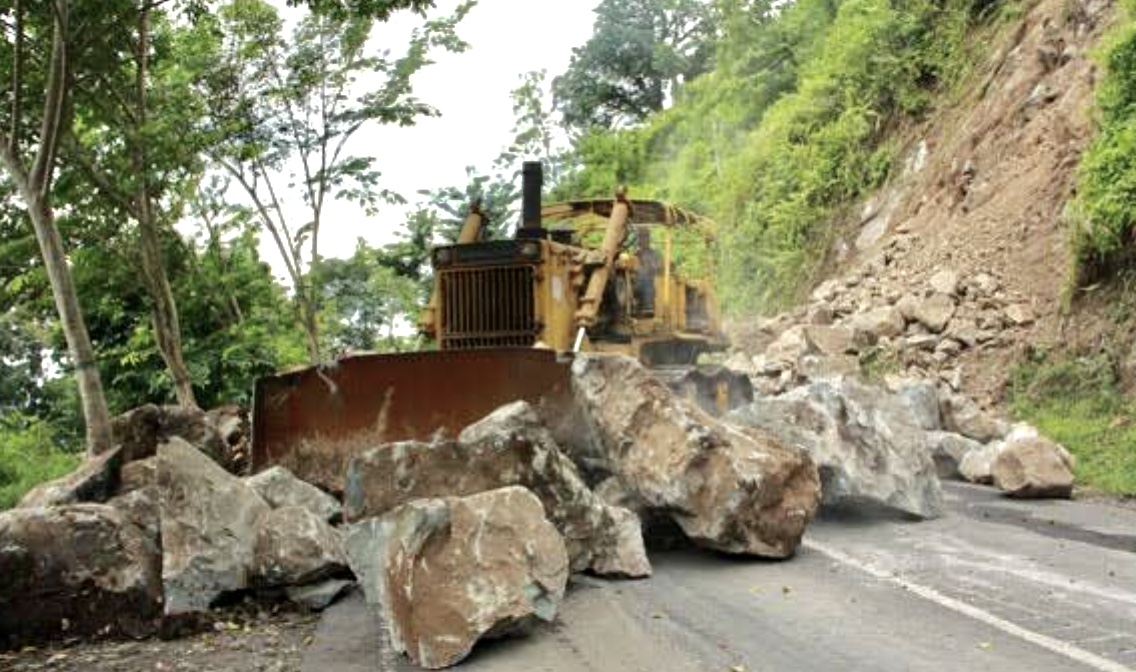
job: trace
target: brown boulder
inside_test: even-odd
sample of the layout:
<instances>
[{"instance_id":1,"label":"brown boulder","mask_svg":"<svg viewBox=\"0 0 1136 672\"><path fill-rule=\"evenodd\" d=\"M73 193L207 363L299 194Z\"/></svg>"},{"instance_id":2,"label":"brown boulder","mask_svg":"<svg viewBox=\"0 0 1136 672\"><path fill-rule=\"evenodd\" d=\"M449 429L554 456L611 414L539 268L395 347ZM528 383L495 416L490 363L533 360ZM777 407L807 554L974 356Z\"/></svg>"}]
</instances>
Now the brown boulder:
<instances>
[{"instance_id":1,"label":"brown boulder","mask_svg":"<svg viewBox=\"0 0 1136 672\"><path fill-rule=\"evenodd\" d=\"M206 412L199 409L189 409L177 406L160 406L148 404L116 417L111 423L114 442L122 446L125 463L154 456L159 445L173 437L178 437L193 445L228 470L239 471L246 457L244 445L248 437L247 418L243 410L238 407L225 407Z\"/></svg>"},{"instance_id":2,"label":"brown boulder","mask_svg":"<svg viewBox=\"0 0 1136 672\"><path fill-rule=\"evenodd\" d=\"M767 437L722 423L675 395L635 360L625 356L583 355L574 360L572 372L576 396L591 426L595 453L607 461L606 467L647 507L668 513L694 543L726 552L781 558L793 554L820 500L820 485L816 466L806 453Z\"/></svg>"},{"instance_id":3,"label":"brown boulder","mask_svg":"<svg viewBox=\"0 0 1136 672\"><path fill-rule=\"evenodd\" d=\"M540 497L549 518L563 536L575 571L590 570L598 574L637 577L649 576L650 570L637 518L629 511L607 504L589 489L571 460L562 453L529 404L520 401L501 408L463 431L457 441L445 441L432 444L409 442L381 446L351 460L346 473L345 514L349 521L381 515L414 499L448 496L463 496L514 485L524 486Z\"/></svg>"},{"instance_id":4,"label":"brown boulder","mask_svg":"<svg viewBox=\"0 0 1136 672\"><path fill-rule=\"evenodd\" d=\"M1022 498L1067 498L1071 497L1074 481L1074 463L1071 455L1061 446L1041 436L1007 441L998 452L992 463L991 471L994 485L1011 497Z\"/></svg>"},{"instance_id":5,"label":"brown boulder","mask_svg":"<svg viewBox=\"0 0 1136 672\"><path fill-rule=\"evenodd\" d=\"M123 451L119 448L115 448L105 453L88 459L73 472L59 479L38 485L24 496L19 503L18 508L48 507L84 503L103 503L113 496L118 486L119 473L123 460Z\"/></svg>"},{"instance_id":6,"label":"brown boulder","mask_svg":"<svg viewBox=\"0 0 1136 672\"><path fill-rule=\"evenodd\" d=\"M49 508L19 509L0 514L0 622L0 649L64 634L71 636L100 634L143 636L153 633L160 610L161 591L158 551L135 526L128 523L116 509L93 503Z\"/></svg>"},{"instance_id":7,"label":"brown boulder","mask_svg":"<svg viewBox=\"0 0 1136 672\"><path fill-rule=\"evenodd\" d=\"M415 500L384 515L352 526L346 543L350 565L363 586L368 601L378 604L394 650L406 653L415 664L432 670L457 664L469 654L478 639L521 632L537 622L553 622L565 591L570 566L562 538L544 516L540 499L522 487L510 487L461 498Z\"/></svg>"}]
</instances>

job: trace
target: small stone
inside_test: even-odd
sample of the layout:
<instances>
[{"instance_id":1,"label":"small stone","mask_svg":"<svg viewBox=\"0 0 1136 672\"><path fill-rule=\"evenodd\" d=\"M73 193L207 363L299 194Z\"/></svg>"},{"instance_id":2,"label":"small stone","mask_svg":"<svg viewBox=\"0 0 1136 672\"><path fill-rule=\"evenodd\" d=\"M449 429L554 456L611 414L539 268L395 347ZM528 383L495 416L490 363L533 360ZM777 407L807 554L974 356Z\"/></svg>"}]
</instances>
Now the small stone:
<instances>
[{"instance_id":1,"label":"small stone","mask_svg":"<svg viewBox=\"0 0 1136 672\"><path fill-rule=\"evenodd\" d=\"M957 296L959 288L959 278L958 274L950 270L943 270L934 274L930 279L929 283L933 292L949 296Z\"/></svg>"},{"instance_id":2,"label":"small stone","mask_svg":"<svg viewBox=\"0 0 1136 672\"><path fill-rule=\"evenodd\" d=\"M1036 318L1031 308L1027 305L1018 303L1020 304L1012 304L1005 309L1005 315L1011 324L1018 326L1028 326L1034 322Z\"/></svg>"}]
</instances>

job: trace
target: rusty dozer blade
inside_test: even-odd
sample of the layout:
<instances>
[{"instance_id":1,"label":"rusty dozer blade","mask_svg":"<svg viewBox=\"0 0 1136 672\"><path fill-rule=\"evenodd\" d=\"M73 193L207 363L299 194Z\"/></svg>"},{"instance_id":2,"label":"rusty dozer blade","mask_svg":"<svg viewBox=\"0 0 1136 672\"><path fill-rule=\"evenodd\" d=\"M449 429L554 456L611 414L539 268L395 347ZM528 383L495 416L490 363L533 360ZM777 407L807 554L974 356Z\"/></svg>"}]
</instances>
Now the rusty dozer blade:
<instances>
[{"instance_id":1,"label":"rusty dozer blade","mask_svg":"<svg viewBox=\"0 0 1136 672\"><path fill-rule=\"evenodd\" d=\"M509 402L524 400L535 406L547 423L564 423L574 414L570 381L570 360L551 351L526 348L502 348L479 350L423 352L394 355L363 355L340 359L336 363L267 377L256 381L253 418L252 465L254 473L274 465L285 466L302 479L336 492L342 492L347 463L353 456L388 441L429 440L439 434L454 438L462 429Z\"/></svg>"}]
</instances>

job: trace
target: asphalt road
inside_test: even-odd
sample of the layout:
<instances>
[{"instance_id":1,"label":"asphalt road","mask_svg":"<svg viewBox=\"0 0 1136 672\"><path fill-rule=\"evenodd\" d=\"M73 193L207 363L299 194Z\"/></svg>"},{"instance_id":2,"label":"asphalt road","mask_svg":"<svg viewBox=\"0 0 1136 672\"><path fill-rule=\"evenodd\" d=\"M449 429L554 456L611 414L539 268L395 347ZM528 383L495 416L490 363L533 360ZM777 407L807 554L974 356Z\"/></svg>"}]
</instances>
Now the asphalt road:
<instances>
[{"instance_id":1,"label":"asphalt road","mask_svg":"<svg viewBox=\"0 0 1136 672\"><path fill-rule=\"evenodd\" d=\"M691 549L652 554L655 575L644 582L611 582L585 578L574 583L556 625L524 638L481 644L460 668L471 672L684 671L999 670L1136 670L1136 510L1084 502L1014 502L980 487L945 484L950 513L939 521L917 522L856 508L826 512L810 529L799 555L788 562L744 561ZM380 624L359 598L353 598L329 610L304 661L304 672L410 671L413 667L383 648Z\"/></svg>"}]
</instances>

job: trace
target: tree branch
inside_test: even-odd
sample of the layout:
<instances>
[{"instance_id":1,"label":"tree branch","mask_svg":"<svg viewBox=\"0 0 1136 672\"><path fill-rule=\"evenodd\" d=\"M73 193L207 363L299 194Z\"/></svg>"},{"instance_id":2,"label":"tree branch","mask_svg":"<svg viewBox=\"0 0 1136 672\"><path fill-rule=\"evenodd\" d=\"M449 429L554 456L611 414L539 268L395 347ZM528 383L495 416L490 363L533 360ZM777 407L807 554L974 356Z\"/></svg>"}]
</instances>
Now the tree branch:
<instances>
[{"instance_id":1,"label":"tree branch","mask_svg":"<svg viewBox=\"0 0 1136 672\"><path fill-rule=\"evenodd\" d=\"M24 11L22 0L15 0L14 8L15 16L15 26L14 49L12 71L12 98L10 136L8 140L11 144L9 150L14 154L18 154L18 140L19 136L22 110L23 59L24 36Z\"/></svg>"}]
</instances>

